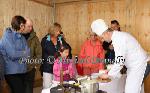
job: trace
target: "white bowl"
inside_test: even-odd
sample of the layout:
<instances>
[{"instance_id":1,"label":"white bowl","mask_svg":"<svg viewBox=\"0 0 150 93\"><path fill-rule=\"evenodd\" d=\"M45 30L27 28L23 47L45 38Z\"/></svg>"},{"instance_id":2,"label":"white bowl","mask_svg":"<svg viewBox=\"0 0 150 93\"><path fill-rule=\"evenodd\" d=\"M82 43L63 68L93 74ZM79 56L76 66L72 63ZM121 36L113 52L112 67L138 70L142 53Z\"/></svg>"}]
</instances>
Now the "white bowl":
<instances>
[{"instance_id":1,"label":"white bowl","mask_svg":"<svg viewBox=\"0 0 150 93\"><path fill-rule=\"evenodd\" d=\"M99 70L99 74L102 75L100 74L105 74L106 72L106 70Z\"/></svg>"}]
</instances>

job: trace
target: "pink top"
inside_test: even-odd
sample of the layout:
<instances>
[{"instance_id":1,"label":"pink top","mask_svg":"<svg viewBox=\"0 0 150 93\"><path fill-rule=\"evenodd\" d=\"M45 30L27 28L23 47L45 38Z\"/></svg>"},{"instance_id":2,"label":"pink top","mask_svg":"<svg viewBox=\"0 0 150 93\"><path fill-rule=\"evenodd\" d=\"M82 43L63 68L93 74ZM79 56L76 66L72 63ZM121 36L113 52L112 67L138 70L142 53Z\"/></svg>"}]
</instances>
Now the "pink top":
<instances>
[{"instance_id":1,"label":"pink top","mask_svg":"<svg viewBox=\"0 0 150 93\"><path fill-rule=\"evenodd\" d=\"M65 74L64 75L63 77L64 81L68 81L69 79L74 77L75 75L75 66L73 65L73 61L71 59L67 59L67 62L66 60L62 60L62 62L60 59L56 59L53 67L54 80L56 81L60 81L60 71L63 66L63 73L67 73L67 69L69 72L69 74ZM71 77L69 78L68 79L68 75Z\"/></svg>"}]
</instances>

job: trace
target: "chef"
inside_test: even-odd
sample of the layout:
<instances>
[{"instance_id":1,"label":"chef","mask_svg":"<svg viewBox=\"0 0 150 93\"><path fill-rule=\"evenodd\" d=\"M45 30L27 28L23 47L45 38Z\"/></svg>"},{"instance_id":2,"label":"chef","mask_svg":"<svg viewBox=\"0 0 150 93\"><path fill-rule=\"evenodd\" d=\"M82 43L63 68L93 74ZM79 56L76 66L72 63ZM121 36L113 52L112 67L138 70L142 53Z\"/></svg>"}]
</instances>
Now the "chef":
<instances>
[{"instance_id":1,"label":"chef","mask_svg":"<svg viewBox=\"0 0 150 93\"><path fill-rule=\"evenodd\" d=\"M115 55L115 61L113 66L108 73L109 74L104 74L100 76L100 77L104 79L111 78L115 78L119 77L120 70L121 70L124 64L127 68L127 75L125 89L125 93L140 93L141 89L141 87L144 75L149 58L147 54L143 49L136 39L133 36L126 32L113 31L110 29L108 29L108 27L106 23L102 19L98 19L94 21L93 21L91 25L91 27L92 31L96 33L99 37L100 36L104 41L111 42L111 40L114 47Z\"/></svg>"}]
</instances>

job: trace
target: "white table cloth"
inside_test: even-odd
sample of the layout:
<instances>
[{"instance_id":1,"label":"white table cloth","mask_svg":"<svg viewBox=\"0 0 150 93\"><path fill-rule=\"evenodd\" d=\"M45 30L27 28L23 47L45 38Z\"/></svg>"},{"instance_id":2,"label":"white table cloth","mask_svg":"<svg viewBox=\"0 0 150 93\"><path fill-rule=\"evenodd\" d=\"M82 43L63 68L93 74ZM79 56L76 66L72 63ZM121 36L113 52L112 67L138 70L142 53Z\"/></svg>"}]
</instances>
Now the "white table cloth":
<instances>
[{"instance_id":1,"label":"white table cloth","mask_svg":"<svg viewBox=\"0 0 150 93\"><path fill-rule=\"evenodd\" d=\"M98 86L100 91L101 90L108 92L106 93L124 93L125 85L126 75L123 75L121 78L117 79L112 79L112 81L107 83L101 83L97 84L100 86ZM88 84L87 84L86 88L83 92L82 90L82 93L91 93L91 90L89 90L93 88L93 86L92 86ZM41 93L50 93L50 88L46 89L43 89ZM55 83L51 86L54 87L56 86L60 83L57 82L53 82ZM142 86L142 90L141 93L144 93L144 86Z\"/></svg>"}]
</instances>

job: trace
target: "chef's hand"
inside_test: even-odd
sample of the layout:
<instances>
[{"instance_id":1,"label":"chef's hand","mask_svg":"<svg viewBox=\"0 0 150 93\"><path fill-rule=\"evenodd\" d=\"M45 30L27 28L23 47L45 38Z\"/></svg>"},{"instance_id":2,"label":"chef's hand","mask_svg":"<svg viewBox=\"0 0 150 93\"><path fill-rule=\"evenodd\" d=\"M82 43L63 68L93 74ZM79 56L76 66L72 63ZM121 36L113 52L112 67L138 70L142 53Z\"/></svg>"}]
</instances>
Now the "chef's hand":
<instances>
[{"instance_id":1,"label":"chef's hand","mask_svg":"<svg viewBox=\"0 0 150 93\"><path fill-rule=\"evenodd\" d=\"M110 70L104 70L105 72L106 75L109 71Z\"/></svg>"},{"instance_id":2,"label":"chef's hand","mask_svg":"<svg viewBox=\"0 0 150 93\"><path fill-rule=\"evenodd\" d=\"M108 79L110 76L107 74L103 74L99 76L101 79Z\"/></svg>"}]
</instances>

